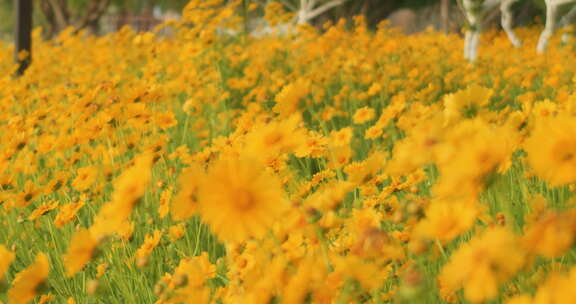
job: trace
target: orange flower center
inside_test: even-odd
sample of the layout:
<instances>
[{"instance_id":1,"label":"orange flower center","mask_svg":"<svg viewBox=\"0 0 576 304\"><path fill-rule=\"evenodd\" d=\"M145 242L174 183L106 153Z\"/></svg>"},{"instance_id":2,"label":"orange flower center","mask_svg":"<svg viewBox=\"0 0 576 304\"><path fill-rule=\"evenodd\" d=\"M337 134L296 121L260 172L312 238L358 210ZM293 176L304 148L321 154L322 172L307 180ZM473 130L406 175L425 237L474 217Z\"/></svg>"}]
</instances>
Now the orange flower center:
<instances>
[{"instance_id":1,"label":"orange flower center","mask_svg":"<svg viewBox=\"0 0 576 304\"><path fill-rule=\"evenodd\" d=\"M255 203L255 199L252 193L249 191L243 189L239 189L236 193L237 194L236 199L236 205L238 209L243 211L251 209L252 207Z\"/></svg>"},{"instance_id":2,"label":"orange flower center","mask_svg":"<svg viewBox=\"0 0 576 304\"><path fill-rule=\"evenodd\" d=\"M277 144L283 140L283 135L279 133L272 133L267 136L265 140L265 144L269 146L273 146Z\"/></svg>"},{"instance_id":3,"label":"orange flower center","mask_svg":"<svg viewBox=\"0 0 576 304\"><path fill-rule=\"evenodd\" d=\"M576 156L574 152L576 147L576 142L573 141L563 140L558 142L557 143L554 147L554 153L552 153L556 156L556 160L560 162L569 162L574 160Z\"/></svg>"}]
</instances>

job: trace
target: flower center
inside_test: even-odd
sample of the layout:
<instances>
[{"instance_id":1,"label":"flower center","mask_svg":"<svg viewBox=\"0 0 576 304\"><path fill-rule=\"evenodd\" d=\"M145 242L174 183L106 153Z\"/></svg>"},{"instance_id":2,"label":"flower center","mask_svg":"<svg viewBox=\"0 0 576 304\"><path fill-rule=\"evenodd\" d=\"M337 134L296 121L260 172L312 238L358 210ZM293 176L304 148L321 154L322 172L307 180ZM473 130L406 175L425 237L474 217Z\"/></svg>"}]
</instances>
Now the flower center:
<instances>
[{"instance_id":1,"label":"flower center","mask_svg":"<svg viewBox=\"0 0 576 304\"><path fill-rule=\"evenodd\" d=\"M273 146L277 144L283 140L283 135L280 133L274 133L270 134L266 137L265 142L268 146Z\"/></svg>"},{"instance_id":2,"label":"flower center","mask_svg":"<svg viewBox=\"0 0 576 304\"><path fill-rule=\"evenodd\" d=\"M236 193L237 194L236 201L236 205L239 210L247 210L251 209L255 202L255 200L253 194L249 191L243 189L239 189Z\"/></svg>"},{"instance_id":3,"label":"flower center","mask_svg":"<svg viewBox=\"0 0 576 304\"><path fill-rule=\"evenodd\" d=\"M576 155L575 156L574 150L576 147L576 142L572 142L567 140L564 140L557 143L554 148L554 154L556 155L556 159L560 162L569 162L574 160Z\"/></svg>"}]
</instances>

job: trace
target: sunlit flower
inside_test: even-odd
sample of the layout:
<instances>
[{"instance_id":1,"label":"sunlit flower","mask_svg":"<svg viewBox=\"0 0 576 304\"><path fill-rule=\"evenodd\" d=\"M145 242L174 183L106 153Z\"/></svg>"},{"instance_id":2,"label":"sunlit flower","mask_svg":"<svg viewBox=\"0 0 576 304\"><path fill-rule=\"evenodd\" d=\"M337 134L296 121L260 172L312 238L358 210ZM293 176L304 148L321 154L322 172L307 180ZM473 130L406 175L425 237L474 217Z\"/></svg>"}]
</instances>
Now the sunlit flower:
<instances>
[{"instance_id":1,"label":"sunlit flower","mask_svg":"<svg viewBox=\"0 0 576 304\"><path fill-rule=\"evenodd\" d=\"M309 94L310 90L310 85L309 80L303 79L299 79L294 82L290 83L283 87L281 91L277 94L275 98L276 104L273 109L274 112L279 114L283 117L287 117L297 112L299 108L299 103Z\"/></svg>"},{"instance_id":2,"label":"sunlit flower","mask_svg":"<svg viewBox=\"0 0 576 304\"><path fill-rule=\"evenodd\" d=\"M94 182L96 178L98 172L96 166L89 166L83 167L78 169L76 178L72 181L72 185L76 190L80 191L84 191L90 188Z\"/></svg>"},{"instance_id":3,"label":"sunlit flower","mask_svg":"<svg viewBox=\"0 0 576 304\"><path fill-rule=\"evenodd\" d=\"M565 253L572 245L575 239L576 227L574 223L576 216L573 212L560 214L554 213L542 214L540 219L528 227L523 239L525 245L529 251L543 256L549 258L557 257Z\"/></svg>"},{"instance_id":4,"label":"sunlit flower","mask_svg":"<svg viewBox=\"0 0 576 304\"><path fill-rule=\"evenodd\" d=\"M530 138L526 141L525 146L529 163L537 175L547 181L552 185L557 186L576 181L576 138L573 132L576 128L576 118L563 116L561 117L544 119L538 123Z\"/></svg>"},{"instance_id":5,"label":"sunlit flower","mask_svg":"<svg viewBox=\"0 0 576 304\"><path fill-rule=\"evenodd\" d=\"M159 230L155 230L153 234L147 234L145 238L144 242L141 246L136 252L136 261L139 266L143 266L146 262L149 256L152 252L158 245L160 241L162 234Z\"/></svg>"},{"instance_id":6,"label":"sunlit flower","mask_svg":"<svg viewBox=\"0 0 576 304\"><path fill-rule=\"evenodd\" d=\"M445 111L444 110L446 121L449 123L462 118L472 118L484 113L492 95L494 94L493 90L474 84L465 89L452 94L446 95L444 99Z\"/></svg>"},{"instance_id":7,"label":"sunlit flower","mask_svg":"<svg viewBox=\"0 0 576 304\"><path fill-rule=\"evenodd\" d=\"M71 277L79 271L83 269L85 265L89 262L93 255L97 245L96 241L88 230L84 229L76 231L72 237L67 253L63 256L64 264L66 271L66 276Z\"/></svg>"},{"instance_id":8,"label":"sunlit flower","mask_svg":"<svg viewBox=\"0 0 576 304\"><path fill-rule=\"evenodd\" d=\"M77 201L79 202L65 204L61 206L60 205L59 211L54 220L54 223L56 227L61 227L65 225L71 221L76 217L77 213L84 205L84 201Z\"/></svg>"},{"instance_id":9,"label":"sunlit flower","mask_svg":"<svg viewBox=\"0 0 576 304\"><path fill-rule=\"evenodd\" d=\"M183 223L175 225L171 226L170 225L169 231L168 233L171 241L174 242L183 237L184 236L186 231L185 226Z\"/></svg>"},{"instance_id":10,"label":"sunlit flower","mask_svg":"<svg viewBox=\"0 0 576 304\"><path fill-rule=\"evenodd\" d=\"M30 180L29 180L25 183L23 191L19 194L17 199L14 205L17 207L25 207L29 205L33 201L41 194L42 194L43 190L37 186Z\"/></svg>"},{"instance_id":11,"label":"sunlit flower","mask_svg":"<svg viewBox=\"0 0 576 304\"><path fill-rule=\"evenodd\" d=\"M94 237L98 240L103 237L117 232L120 227L129 217L134 207L143 195L151 178L152 155L148 154L144 154L136 158L135 164L115 180L115 188L112 197L112 201L105 204L101 207L90 230Z\"/></svg>"},{"instance_id":12,"label":"sunlit flower","mask_svg":"<svg viewBox=\"0 0 576 304\"><path fill-rule=\"evenodd\" d=\"M375 290L383 284L384 284L388 274L385 270L369 262L360 259L354 256L349 256L345 257L338 257L334 259L334 265L335 271L345 278L353 279L360 283L360 285L368 291Z\"/></svg>"},{"instance_id":13,"label":"sunlit flower","mask_svg":"<svg viewBox=\"0 0 576 304\"><path fill-rule=\"evenodd\" d=\"M37 219L48 212L57 208L58 206L58 202L56 201L51 201L49 202L44 204L38 207L32 212L28 218L28 220L32 221Z\"/></svg>"},{"instance_id":14,"label":"sunlit flower","mask_svg":"<svg viewBox=\"0 0 576 304\"><path fill-rule=\"evenodd\" d=\"M109 266L107 263L102 263L98 265L96 269L97 273L96 274L96 278L98 278L102 277L105 273Z\"/></svg>"},{"instance_id":15,"label":"sunlit flower","mask_svg":"<svg viewBox=\"0 0 576 304\"><path fill-rule=\"evenodd\" d=\"M354 113L353 120L355 124L361 124L371 120L374 119L375 113L374 109L368 107L364 107L359 109Z\"/></svg>"},{"instance_id":16,"label":"sunlit flower","mask_svg":"<svg viewBox=\"0 0 576 304\"><path fill-rule=\"evenodd\" d=\"M256 161L245 159L222 159L213 165L200 189L199 196L199 209L203 220L211 227L213 232L225 241L241 241L251 237L261 238L284 211L287 206L284 192L277 177L270 173Z\"/></svg>"},{"instance_id":17,"label":"sunlit flower","mask_svg":"<svg viewBox=\"0 0 576 304\"><path fill-rule=\"evenodd\" d=\"M432 201L425 213L427 217L416 226L416 233L424 237L438 240L442 242L448 242L452 240L463 233L472 228L479 214L477 203L472 199L460 198L460 199L441 201Z\"/></svg>"},{"instance_id":18,"label":"sunlit flower","mask_svg":"<svg viewBox=\"0 0 576 304\"><path fill-rule=\"evenodd\" d=\"M292 152L301 145L302 145L305 139L305 134L299 126L301 119L299 115L293 115L284 120L270 122L270 123L258 126L246 136L246 146L245 150L247 155L254 158L262 158L270 155L274 156L280 153L287 153Z\"/></svg>"},{"instance_id":19,"label":"sunlit flower","mask_svg":"<svg viewBox=\"0 0 576 304\"><path fill-rule=\"evenodd\" d=\"M331 144L336 147L340 147L344 146L349 145L351 139L353 134L353 131L351 127L346 127L336 131L332 131L330 134Z\"/></svg>"},{"instance_id":20,"label":"sunlit flower","mask_svg":"<svg viewBox=\"0 0 576 304\"><path fill-rule=\"evenodd\" d=\"M164 218L168 213L170 209L170 203L172 195L172 187L167 187L161 194L160 198L159 203L158 211L160 218Z\"/></svg>"},{"instance_id":21,"label":"sunlit flower","mask_svg":"<svg viewBox=\"0 0 576 304\"><path fill-rule=\"evenodd\" d=\"M15 254L4 247L4 246L0 245L0 281L4 280L4 276L6 273L10 264L14 261L15 255Z\"/></svg>"},{"instance_id":22,"label":"sunlit flower","mask_svg":"<svg viewBox=\"0 0 576 304\"><path fill-rule=\"evenodd\" d=\"M165 113L160 113L156 115L155 120L156 125L160 128L164 130L176 126L178 122L175 117L174 113L170 112L163 112Z\"/></svg>"},{"instance_id":23,"label":"sunlit flower","mask_svg":"<svg viewBox=\"0 0 576 304\"><path fill-rule=\"evenodd\" d=\"M179 177L178 182L180 189L174 199L172 204L170 206L170 211L172 219L177 220L182 220L190 218L197 212L198 204L198 191L200 184L204 177L204 172L200 165L193 163L189 168L184 169Z\"/></svg>"},{"instance_id":24,"label":"sunlit flower","mask_svg":"<svg viewBox=\"0 0 576 304\"><path fill-rule=\"evenodd\" d=\"M525 257L519 245L518 239L513 233L502 227L496 227L488 230L478 237L464 244L450 257L450 261L444 267L440 275L440 279L446 288L453 291L463 288L466 299L472 302L481 302L486 300L495 298L498 294L498 286L512 277L523 266Z\"/></svg>"},{"instance_id":25,"label":"sunlit flower","mask_svg":"<svg viewBox=\"0 0 576 304\"><path fill-rule=\"evenodd\" d=\"M35 262L23 271L17 273L12 283L12 287L8 291L8 298L11 303L20 303L24 304L27 303L35 298L38 292L39 286L45 282L48 276L49 270L49 263L48 258L44 253L39 253L36 257Z\"/></svg>"}]
</instances>

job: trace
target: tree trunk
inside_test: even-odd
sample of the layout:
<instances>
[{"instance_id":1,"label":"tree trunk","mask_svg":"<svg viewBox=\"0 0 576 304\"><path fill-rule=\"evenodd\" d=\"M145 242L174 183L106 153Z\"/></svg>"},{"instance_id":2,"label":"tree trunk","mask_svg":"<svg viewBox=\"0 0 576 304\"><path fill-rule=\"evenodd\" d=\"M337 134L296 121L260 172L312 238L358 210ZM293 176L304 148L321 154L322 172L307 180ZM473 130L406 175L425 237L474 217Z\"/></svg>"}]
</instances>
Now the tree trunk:
<instances>
[{"instance_id":1,"label":"tree trunk","mask_svg":"<svg viewBox=\"0 0 576 304\"><path fill-rule=\"evenodd\" d=\"M450 0L442 0L441 3L441 13L440 11L441 19L441 27L442 31L446 34L449 32L450 24Z\"/></svg>"},{"instance_id":2,"label":"tree trunk","mask_svg":"<svg viewBox=\"0 0 576 304\"><path fill-rule=\"evenodd\" d=\"M42 0L39 4L48 25L47 33L48 37L53 37L59 32L70 26L74 26L76 28L76 32L88 28L96 32L99 26L99 21L109 7L111 0L89 0L84 10L83 14L79 12L74 13L70 11L68 4L68 0Z\"/></svg>"},{"instance_id":3,"label":"tree trunk","mask_svg":"<svg viewBox=\"0 0 576 304\"><path fill-rule=\"evenodd\" d=\"M18 64L18 68L16 72L18 76L22 75L31 63L32 39L31 35L32 29L33 0L15 0L16 23L15 38L15 60Z\"/></svg>"}]
</instances>

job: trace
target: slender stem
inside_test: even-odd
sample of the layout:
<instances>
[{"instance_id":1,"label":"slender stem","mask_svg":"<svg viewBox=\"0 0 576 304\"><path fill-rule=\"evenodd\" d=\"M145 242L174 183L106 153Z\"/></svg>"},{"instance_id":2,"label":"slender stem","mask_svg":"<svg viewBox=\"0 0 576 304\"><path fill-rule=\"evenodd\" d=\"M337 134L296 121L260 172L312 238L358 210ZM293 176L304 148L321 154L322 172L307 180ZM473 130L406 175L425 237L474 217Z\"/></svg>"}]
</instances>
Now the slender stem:
<instances>
[{"instance_id":1,"label":"slender stem","mask_svg":"<svg viewBox=\"0 0 576 304\"><path fill-rule=\"evenodd\" d=\"M447 259L448 257L442 245L438 239L435 240L436 244L438 247L443 257Z\"/></svg>"}]
</instances>

